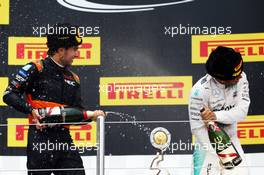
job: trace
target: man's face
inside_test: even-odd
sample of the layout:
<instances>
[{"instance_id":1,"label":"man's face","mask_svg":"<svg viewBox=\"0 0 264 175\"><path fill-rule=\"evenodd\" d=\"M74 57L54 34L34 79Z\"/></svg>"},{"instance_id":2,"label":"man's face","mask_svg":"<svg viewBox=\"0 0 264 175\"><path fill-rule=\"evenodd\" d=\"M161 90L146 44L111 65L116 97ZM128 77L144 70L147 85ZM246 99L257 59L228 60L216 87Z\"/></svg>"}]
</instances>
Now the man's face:
<instances>
[{"instance_id":1,"label":"man's face","mask_svg":"<svg viewBox=\"0 0 264 175\"><path fill-rule=\"evenodd\" d=\"M61 48L58 50L59 56L60 54L60 58L61 64L62 62L64 66L70 66L73 62L73 60L76 56L77 58L78 52L78 46L73 46L75 47L71 47L67 49L63 48Z\"/></svg>"},{"instance_id":2,"label":"man's face","mask_svg":"<svg viewBox=\"0 0 264 175\"><path fill-rule=\"evenodd\" d=\"M241 74L240 76L239 76L232 80L220 80L218 79L216 80L222 84L226 85L227 86L231 86L237 84L239 82L240 78L242 78Z\"/></svg>"}]
</instances>

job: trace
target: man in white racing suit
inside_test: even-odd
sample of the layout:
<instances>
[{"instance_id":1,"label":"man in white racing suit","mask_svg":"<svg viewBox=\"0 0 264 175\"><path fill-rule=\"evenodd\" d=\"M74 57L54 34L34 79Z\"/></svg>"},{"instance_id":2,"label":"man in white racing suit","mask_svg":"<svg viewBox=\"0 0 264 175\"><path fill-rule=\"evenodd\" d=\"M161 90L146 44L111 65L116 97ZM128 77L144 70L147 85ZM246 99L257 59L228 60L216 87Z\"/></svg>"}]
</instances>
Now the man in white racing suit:
<instances>
[{"instance_id":1,"label":"man in white racing suit","mask_svg":"<svg viewBox=\"0 0 264 175\"><path fill-rule=\"evenodd\" d=\"M248 175L248 170L243 150L237 136L237 122L243 121L247 115L250 103L248 82L246 75L243 71L243 61L240 53L234 51L233 49L220 46L210 53L210 55L207 61L206 66L207 74L198 81L193 87L191 91L189 105L189 115L192 133L195 137L195 147L193 155L193 164L192 175ZM220 161L216 152L209 141L208 132L206 125L207 121L216 121L227 133L242 159L242 163L230 170L225 169L221 166ZM201 113L200 110L205 107L205 111Z\"/></svg>"}]
</instances>

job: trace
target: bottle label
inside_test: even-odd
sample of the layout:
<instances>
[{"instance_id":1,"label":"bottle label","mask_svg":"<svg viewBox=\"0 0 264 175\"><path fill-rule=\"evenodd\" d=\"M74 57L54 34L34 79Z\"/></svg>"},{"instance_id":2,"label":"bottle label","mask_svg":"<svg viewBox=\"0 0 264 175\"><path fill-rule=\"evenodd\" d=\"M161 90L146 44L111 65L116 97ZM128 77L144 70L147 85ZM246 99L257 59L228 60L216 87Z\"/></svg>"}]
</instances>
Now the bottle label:
<instances>
[{"instance_id":1,"label":"bottle label","mask_svg":"<svg viewBox=\"0 0 264 175\"><path fill-rule=\"evenodd\" d=\"M223 164L225 164L229 162L230 162L234 161L232 160L239 156L235 149L234 149L232 145L231 145L222 151L218 153L218 155L221 160Z\"/></svg>"},{"instance_id":2,"label":"bottle label","mask_svg":"<svg viewBox=\"0 0 264 175\"><path fill-rule=\"evenodd\" d=\"M48 116L57 115L61 115L61 111L60 107L47 107L46 109L46 113Z\"/></svg>"}]
</instances>

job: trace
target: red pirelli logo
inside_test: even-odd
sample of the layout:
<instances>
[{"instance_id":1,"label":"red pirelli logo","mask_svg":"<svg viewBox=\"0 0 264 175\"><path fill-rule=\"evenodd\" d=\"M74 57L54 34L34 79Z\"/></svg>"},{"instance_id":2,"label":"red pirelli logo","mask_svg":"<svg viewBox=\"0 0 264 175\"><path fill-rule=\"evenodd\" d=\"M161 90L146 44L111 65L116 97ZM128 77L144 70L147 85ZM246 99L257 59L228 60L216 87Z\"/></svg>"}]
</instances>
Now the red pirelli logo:
<instances>
[{"instance_id":1,"label":"red pirelli logo","mask_svg":"<svg viewBox=\"0 0 264 175\"><path fill-rule=\"evenodd\" d=\"M183 98L183 93L184 83L182 82L172 82L156 83L152 82L154 83L116 83L118 84L112 83L108 84L108 88L109 90L108 95L108 99L158 99Z\"/></svg>"},{"instance_id":2,"label":"red pirelli logo","mask_svg":"<svg viewBox=\"0 0 264 175\"><path fill-rule=\"evenodd\" d=\"M47 57L47 53L46 38L28 37L9 37L9 52L8 61L9 65L24 65L28 63L29 62L45 58ZM100 38L98 37L84 37L83 40L83 44L79 46L78 52L78 56L74 59L73 65L100 65Z\"/></svg>"},{"instance_id":3,"label":"red pirelli logo","mask_svg":"<svg viewBox=\"0 0 264 175\"><path fill-rule=\"evenodd\" d=\"M241 34L219 35L214 36L206 35L196 35L192 36L192 63L205 63L208 58L208 57L213 50L218 46L223 46L230 47L237 51L238 52L240 52L243 57L245 62L253 62L264 61L264 33L257 33L255 34Z\"/></svg>"},{"instance_id":4,"label":"red pirelli logo","mask_svg":"<svg viewBox=\"0 0 264 175\"><path fill-rule=\"evenodd\" d=\"M7 120L8 122L7 145L9 147L26 147L27 143L28 133L29 126L28 125L28 119L24 118L10 118ZM89 146L91 147L96 146L96 124L97 123L93 122L86 125L76 126L70 126L70 133L75 145L78 146Z\"/></svg>"},{"instance_id":5,"label":"red pirelli logo","mask_svg":"<svg viewBox=\"0 0 264 175\"><path fill-rule=\"evenodd\" d=\"M100 104L108 106L109 105L164 105L183 104L187 104L188 98L188 93L192 85L192 77L182 77L124 77L114 78L106 77L100 79Z\"/></svg>"},{"instance_id":6,"label":"red pirelli logo","mask_svg":"<svg viewBox=\"0 0 264 175\"><path fill-rule=\"evenodd\" d=\"M264 116L262 115L259 115L255 116L248 116L246 120L242 122L239 123L238 126L237 134L240 140L241 144L247 145L250 144L264 144Z\"/></svg>"}]
</instances>

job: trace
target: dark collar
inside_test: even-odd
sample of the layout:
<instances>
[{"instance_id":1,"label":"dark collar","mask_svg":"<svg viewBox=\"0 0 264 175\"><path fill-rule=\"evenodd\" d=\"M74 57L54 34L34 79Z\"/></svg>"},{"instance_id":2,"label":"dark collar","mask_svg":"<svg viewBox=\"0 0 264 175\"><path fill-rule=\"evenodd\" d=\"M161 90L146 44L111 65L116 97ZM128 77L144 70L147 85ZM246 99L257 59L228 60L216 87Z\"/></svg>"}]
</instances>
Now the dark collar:
<instances>
[{"instance_id":1,"label":"dark collar","mask_svg":"<svg viewBox=\"0 0 264 175\"><path fill-rule=\"evenodd\" d=\"M65 70L69 67L68 66L62 67L58 65L54 62L50 56L49 55L46 59L48 63L49 64L53 67L60 70Z\"/></svg>"}]
</instances>

